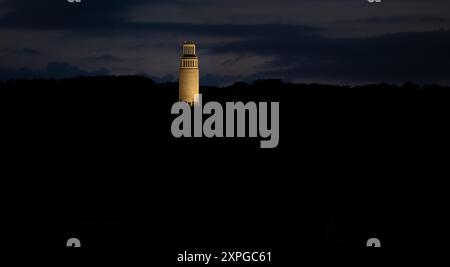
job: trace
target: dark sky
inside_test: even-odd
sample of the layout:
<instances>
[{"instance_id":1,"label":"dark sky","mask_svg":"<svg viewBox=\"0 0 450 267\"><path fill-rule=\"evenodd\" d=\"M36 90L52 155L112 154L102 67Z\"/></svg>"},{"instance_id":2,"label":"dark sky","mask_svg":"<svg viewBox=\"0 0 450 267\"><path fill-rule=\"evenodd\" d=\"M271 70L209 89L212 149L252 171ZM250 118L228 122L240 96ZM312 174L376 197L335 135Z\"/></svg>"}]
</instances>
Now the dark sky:
<instances>
[{"instance_id":1,"label":"dark sky","mask_svg":"<svg viewBox=\"0 0 450 267\"><path fill-rule=\"evenodd\" d=\"M249 81L260 78L281 78L286 81L357 84L379 82L401 83L406 82L450 84L450 0L385 0L378 4L370 4L365 0L149 0L82 0L82 4L71 4L64 0L0 0L0 79L50 77L57 78L81 75L112 74L144 74L160 81L176 81L180 48L183 40L196 40L199 52L202 84L219 85L232 83L238 80Z\"/></svg>"}]
</instances>

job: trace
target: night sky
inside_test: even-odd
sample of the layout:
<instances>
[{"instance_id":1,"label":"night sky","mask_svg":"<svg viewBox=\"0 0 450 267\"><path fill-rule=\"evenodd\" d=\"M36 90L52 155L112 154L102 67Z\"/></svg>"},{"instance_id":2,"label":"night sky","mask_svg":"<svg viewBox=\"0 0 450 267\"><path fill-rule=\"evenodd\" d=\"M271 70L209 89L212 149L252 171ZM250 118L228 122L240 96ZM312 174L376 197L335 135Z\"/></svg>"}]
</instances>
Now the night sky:
<instances>
[{"instance_id":1,"label":"night sky","mask_svg":"<svg viewBox=\"0 0 450 267\"><path fill-rule=\"evenodd\" d=\"M450 0L385 0L378 4L370 4L365 0L144 0L84 0L79 4L72 4L64 0L0 0L0 79L23 78L62 78L83 75L121 75L138 74L150 77L159 82L177 80L177 75L181 45L184 40L196 40L198 47L202 85L225 85L240 81L251 81L262 78L280 78L286 81L346 84L358 84L383 82L398 83L406 82L450 84Z\"/></svg>"}]
</instances>

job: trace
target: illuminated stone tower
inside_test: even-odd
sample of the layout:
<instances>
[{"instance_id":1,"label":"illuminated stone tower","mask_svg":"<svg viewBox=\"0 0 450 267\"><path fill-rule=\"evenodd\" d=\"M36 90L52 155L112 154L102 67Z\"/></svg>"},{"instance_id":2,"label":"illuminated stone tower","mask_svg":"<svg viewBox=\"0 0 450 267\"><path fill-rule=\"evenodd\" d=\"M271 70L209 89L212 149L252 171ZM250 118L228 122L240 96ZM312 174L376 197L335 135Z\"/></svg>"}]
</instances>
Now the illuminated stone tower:
<instances>
[{"instance_id":1,"label":"illuminated stone tower","mask_svg":"<svg viewBox=\"0 0 450 267\"><path fill-rule=\"evenodd\" d=\"M184 42L183 47L183 51L181 59L179 75L179 100L184 101L190 104L190 105L194 105L197 101L197 97L199 93L199 65L198 58L196 55L196 46L194 42Z\"/></svg>"}]
</instances>

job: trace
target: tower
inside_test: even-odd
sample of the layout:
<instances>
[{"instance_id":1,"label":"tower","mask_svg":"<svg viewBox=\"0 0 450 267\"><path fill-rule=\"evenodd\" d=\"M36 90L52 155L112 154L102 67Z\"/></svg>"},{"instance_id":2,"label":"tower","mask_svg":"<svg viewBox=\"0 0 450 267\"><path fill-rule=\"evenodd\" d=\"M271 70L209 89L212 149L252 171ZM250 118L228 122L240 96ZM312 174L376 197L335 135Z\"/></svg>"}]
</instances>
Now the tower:
<instances>
[{"instance_id":1,"label":"tower","mask_svg":"<svg viewBox=\"0 0 450 267\"><path fill-rule=\"evenodd\" d=\"M183 50L181 58L179 76L179 100L184 101L192 105L197 102L197 96L199 93L199 65L198 58L196 55L196 46L194 42L184 42L183 46Z\"/></svg>"}]
</instances>

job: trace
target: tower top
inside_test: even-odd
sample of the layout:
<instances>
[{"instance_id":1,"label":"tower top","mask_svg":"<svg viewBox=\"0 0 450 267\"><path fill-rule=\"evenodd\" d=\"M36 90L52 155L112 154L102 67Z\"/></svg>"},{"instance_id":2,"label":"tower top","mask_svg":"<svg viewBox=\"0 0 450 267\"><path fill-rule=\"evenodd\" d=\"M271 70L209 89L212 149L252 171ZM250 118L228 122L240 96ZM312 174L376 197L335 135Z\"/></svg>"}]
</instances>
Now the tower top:
<instances>
[{"instance_id":1,"label":"tower top","mask_svg":"<svg viewBox=\"0 0 450 267\"><path fill-rule=\"evenodd\" d=\"M185 41L183 45L183 52L182 57L196 57L196 46L194 41Z\"/></svg>"}]
</instances>

